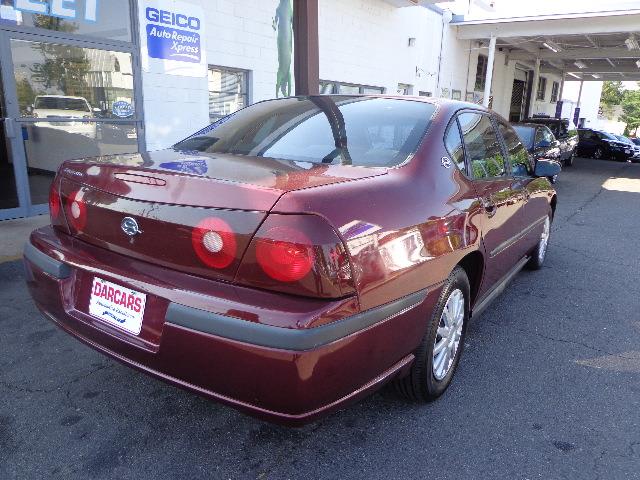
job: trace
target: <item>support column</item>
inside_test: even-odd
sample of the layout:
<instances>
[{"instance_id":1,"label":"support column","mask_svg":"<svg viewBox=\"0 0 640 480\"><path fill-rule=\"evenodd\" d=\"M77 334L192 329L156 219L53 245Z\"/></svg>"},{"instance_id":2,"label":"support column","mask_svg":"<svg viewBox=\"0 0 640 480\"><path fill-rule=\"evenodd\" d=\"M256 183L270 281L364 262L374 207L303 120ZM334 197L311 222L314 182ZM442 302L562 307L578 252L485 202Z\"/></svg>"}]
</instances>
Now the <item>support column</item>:
<instances>
[{"instance_id":1,"label":"support column","mask_svg":"<svg viewBox=\"0 0 640 480\"><path fill-rule=\"evenodd\" d=\"M581 80L580 85L579 94L577 103L577 107L580 107L581 105L581 100L583 88L584 82L584 80Z\"/></svg>"},{"instance_id":2,"label":"support column","mask_svg":"<svg viewBox=\"0 0 640 480\"><path fill-rule=\"evenodd\" d=\"M532 107L529 116L532 117L536 112L536 107L538 91L538 87L540 75L540 64L541 62L539 58L537 58L535 64L534 74L532 86L532 94L531 99L532 99L531 103Z\"/></svg>"},{"instance_id":3,"label":"support column","mask_svg":"<svg viewBox=\"0 0 640 480\"><path fill-rule=\"evenodd\" d=\"M319 45L318 22L318 0L293 0L294 62L295 95L317 95L319 91Z\"/></svg>"},{"instance_id":4,"label":"support column","mask_svg":"<svg viewBox=\"0 0 640 480\"><path fill-rule=\"evenodd\" d=\"M485 80L485 85L483 101L483 105L488 108L490 101L491 91L493 75L495 59L496 37L492 35L490 40L488 58L487 70Z\"/></svg>"},{"instance_id":5,"label":"support column","mask_svg":"<svg viewBox=\"0 0 640 480\"><path fill-rule=\"evenodd\" d=\"M578 113L577 119L576 117L575 111L577 110L581 110L581 100L583 89L584 84L584 80L582 79L581 78L579 93L576 108L574 111L574 119L575 117L576 119L574 124L577 129L579 126L579 120L580 116Z\"/></svg>"},{"instance_id":6,"label":"support column","mask_svg":"<svg viewBox=\"0 0 640 480\"><path fill-rule=\"evenodd\" d=\"M562 113L564 105L563 98L564 85L566 78L566 74L564 70L562 72L561 80L558 93L556 108L556 118L562 118Z\"/></svg>"},{"instance_id":7,"label":"support column","mask_svg":"<svg viewBox=\"0 0 640 480\"><path fill-rule=\"evenodd\" d=\"M562 77L559 90L558 96L558 100L562 102L563 96L564 87L566 79L566 74L563 70L562 75Z\"/></svg>"}]
</instances>

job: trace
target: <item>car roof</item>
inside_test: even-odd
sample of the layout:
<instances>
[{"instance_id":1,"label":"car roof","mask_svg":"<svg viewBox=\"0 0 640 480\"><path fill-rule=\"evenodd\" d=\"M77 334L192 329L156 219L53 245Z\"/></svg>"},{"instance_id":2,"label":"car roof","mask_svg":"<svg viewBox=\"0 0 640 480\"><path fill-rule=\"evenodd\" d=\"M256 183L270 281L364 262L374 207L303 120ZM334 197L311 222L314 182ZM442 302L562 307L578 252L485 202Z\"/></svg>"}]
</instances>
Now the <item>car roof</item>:
<instances>
[{"instance_id":1,"label":"car roof","mask_svg":"<svg viewBox=\"0 0 640 480\"><path fill-rule=\"evenodd\" d=\"M38 95L34 98L53 98L70 99L83 100L87 101L85 97L72 96L60 95Z\"/></svg>"},{"instance_id":2,"label":"car roof","mask_svg":"<svg viewBox=\"0 0 640 480\"><path fill-rule=\"evenodd\" d=\"M560 119L553 117L531 117L527 119L524 121L529 122L534 122L532 123L539 122L561 122L568 121L568 119Z\"/></svg>"},{"instance_id":3,"label":"car roof","mask_svg":"<svg viewBox=\"0 0 640 480\"><path fill-rule=\"evenodd\" d=\"M321 97L351 97L356 98L360 97L367 98L382 98L398 100L410 100L433 104L439 106L453 107L457 109L462 109L466 108L478 110L500 116L497 112L492 111L481 105L475 103L438 97L432 97L409 95L370 94L339 94L300 95L293 97L284 97L281 99L292 98L307 98L320 96Z\"/></svg>"},{"instance_id":4,"label":"car roof","mask_svg":"<svg viewBox=\"0 0 640 480\"><path fill-rule=\"evenodd\" d=\"M515 123L510 124L515 127L516 126L520 126L532 128L539 128L543 126L545 126L536 123L522 122L519 122Z\"/></svg>"}]
</instances>

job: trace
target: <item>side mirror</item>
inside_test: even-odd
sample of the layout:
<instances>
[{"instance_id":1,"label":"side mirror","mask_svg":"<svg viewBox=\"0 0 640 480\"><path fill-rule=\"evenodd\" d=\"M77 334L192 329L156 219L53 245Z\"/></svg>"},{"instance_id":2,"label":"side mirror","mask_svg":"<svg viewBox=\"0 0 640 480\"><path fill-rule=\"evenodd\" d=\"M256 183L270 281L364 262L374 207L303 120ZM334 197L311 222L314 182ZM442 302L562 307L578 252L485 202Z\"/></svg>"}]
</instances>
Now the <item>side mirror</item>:
<instances>
[{"instance_id":1,"label":"side mirror","mask_svg":"<svg viewBox=\"0 0 640 480\"><path fill-rule=\"evenodd\" d=\"M26 112L30 115L32 115L34 111L34 105L28 105L26 108Z\"/></svg>"},{"instance_id":2,"label":"side mirror","mask_svg":"<svg viewBox=\"0 0 640 480\"><path fill-rule=\"evenodd\" d=\"M537 177L545 177L552 178L558 175L561 171L561 167L559 163L554 161L544 160L539 160L536 162L534 174Z\"/></svg>"},{"instance_id":3,"label":"side mirror","mask_svg":"<svg viewBox=\"0 0 640 480\"><path fill-rule=\"evenodd\" d=\"M541 140L536 146L536 148L548 148L552 145L551 142L550 142L546 140Z\"/></svg>"},{"instance_id":4,"label":"side mirror","mask_svg":"<svg viewBox=\"0 0 640 480\"><path fill-rule=\"evenodd\" d=\"M100 113L103 111L99 108L96 107L92 108L93 113Z\"/></svg>"}]
</instances>

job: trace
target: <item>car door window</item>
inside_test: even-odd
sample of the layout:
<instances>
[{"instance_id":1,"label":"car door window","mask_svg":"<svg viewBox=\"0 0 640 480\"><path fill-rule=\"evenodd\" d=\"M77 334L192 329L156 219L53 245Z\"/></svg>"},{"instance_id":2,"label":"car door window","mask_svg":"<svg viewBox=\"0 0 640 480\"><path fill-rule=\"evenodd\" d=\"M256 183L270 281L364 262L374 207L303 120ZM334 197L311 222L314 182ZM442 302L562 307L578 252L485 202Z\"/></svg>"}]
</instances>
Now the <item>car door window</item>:
<instances>
[{"instance_id":1,"label":"car door window","mask_svg":"<svg viewBox=\"0 0 640 480\"><path fill-rule=\"evenodd\" d=\"M579 132L579 135L580 139L585 140L591 140L595 139L595 136L593 132L589 131L581 131L583 132Z\"/></svg>"},{"instance_id":2,"label":"car door window","mask_svg":"<svg viewBox=\"0 0 640 480\"><path fill-rule=\"evenodd\" d=\"M534 147L538 147L540 144L544 139L544 137L543 128L537 128L536 131L534 145Z\"/></svg>"},{"instance_id":3,"label":"car door window","mask_svg":"<svg viewBox=\"0 0 640 480\"><path fill-rule=\"evenodd\" d=\"M505 144L512 174L519 177L527 176L531 176L533 173L530 157L527 150L514 130L509 126L499 121L499 129Z\"/></svg>"},{"instance_id":4,"label":"car door window","mask_svg":"<svg viewBox=\"0 0 640 480\"><path fill-rule=\"evenodd\" d=\"M448 127L445 137L445 145L448 152L454 162L462 172L466 173L465 158L462 137L459 129L458 122L454 119Z\"/></svg>"},{"instance_id":5,"label":"car door window","mask_svg":"<svg viewBox=\"0 0 640 480\"><path fill-rule=\"evenodd\" d=\"M474 179L480 179L505 176L506 174L505 161L497 134L489 116L485 114L467 112L462 114L458 117L463 136L465 146L469 165L471 170L471 174Z\"/></svg>"},{"instance_id":6,"label":"car door window","mask_svg":"<svg viewBox=\"0 0 640 480\"><path fill-rule=\"evenodd\" d=\"M553 134L549 128L545 127L543 127L542 131L543 139L547 142L551 144L555 141L555 138Z\"/></svg>"}]
</instances>

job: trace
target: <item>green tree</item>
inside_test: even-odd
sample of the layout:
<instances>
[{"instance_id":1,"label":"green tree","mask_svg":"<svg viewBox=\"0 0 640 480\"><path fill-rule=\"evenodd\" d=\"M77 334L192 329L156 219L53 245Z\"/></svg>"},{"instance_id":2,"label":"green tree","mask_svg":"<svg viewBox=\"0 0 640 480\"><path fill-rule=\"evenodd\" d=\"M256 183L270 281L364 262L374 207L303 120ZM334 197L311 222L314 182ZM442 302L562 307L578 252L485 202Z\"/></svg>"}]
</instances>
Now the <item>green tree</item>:
<instances>
[{"instance_id":1,"label":"green tree","mask_svg":"<svg viewBox=\"0 0 640 480\"><path fill-rule=\"evenodd\" d=\"M27 110L27 107L33 104L36 96L36 92L35 92L33 87L30 83L28 79L23 78L16 82L16 88L17 92L20 111L24 114Z\"/></svg>"},{"instance_id":2,"label":"green tree","mask_svg":"<svg viewBox=\"0 0 640 480\"><path fill-rule=\"evenodd\" d=\"M603 81L603 87L601 99L600 104L602 106L607 105L605 106L621 105L625 96L626 91L623 86L621 81Z\"/></svg>"},{"instance_id":3,"label":"green tree","mask_svg":"<svg viewBox=\"0 0 640 480\"><path fill-rule=\"evenodd\" d=\"M627 130L629 133L637 130L640 125L640 89L635 91L627 91L622 102L623 112L624 112L620 120L627 123Z\"/></svg>"}]
</instances>

